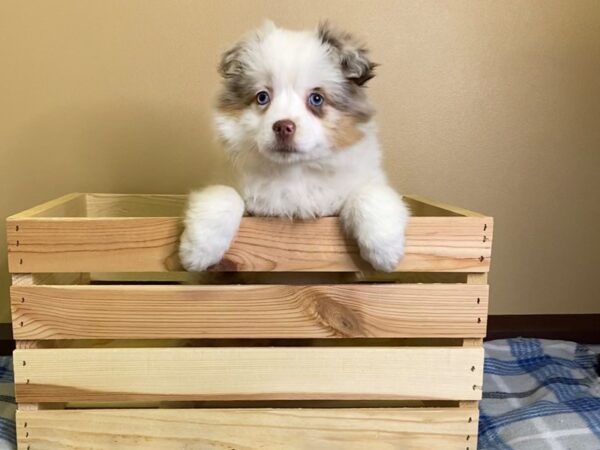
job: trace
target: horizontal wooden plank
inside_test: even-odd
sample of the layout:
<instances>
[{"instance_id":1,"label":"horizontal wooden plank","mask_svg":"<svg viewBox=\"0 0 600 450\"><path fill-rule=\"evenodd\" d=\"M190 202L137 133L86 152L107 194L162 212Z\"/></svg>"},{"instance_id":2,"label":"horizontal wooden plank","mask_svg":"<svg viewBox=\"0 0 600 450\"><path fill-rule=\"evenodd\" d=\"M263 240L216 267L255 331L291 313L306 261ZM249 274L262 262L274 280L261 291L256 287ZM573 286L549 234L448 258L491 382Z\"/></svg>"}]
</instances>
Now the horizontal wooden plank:
<instances>
[{"instance_id":1,"label":"horizontal wooden plank","mask_svg":"<svg viewBox=\"0 0 600 450\"><path fill-rule=\"evenodd\" d=\"M354 337L484 337L486 324L488 285L446 284L377 284L307 286L279 285L189 286L12 286L11 301L15 339L68 339L203 338L331 338Z\"/></svg>"},{"instance_id":2,"label":"horizontal wooden plank","mask_svg":"<svg viewBox=\"0 0 600 450\"><path fill-rule=\"evenodd\" d=\"M184 195L156 194L124 194L88 193L86 199L88 217L174 217L183 216L188 197Z\"/></svg>"},{"instance_id":3,"label":"horizontal wooden plank","mask_svg":"<svg viewBox=\"0 0 600 450\"><path fill-rule=\"evenodd\" d=\"M234 348L122 348L100 349L42 349L16 350L14 354L16 392L17 402L128 401L161 400L403 400L409 399L432 400L478 400L481 396L483 349L474 347L259 347Z\"/></svg>"},{"instance_id":4,"label":"horizontal wooden plank","mask_svg":"<svg viewBox=\"0 0 600 450\"><path fill-rule=\"evenodd\" d=\"M33 217L87 217L87 208L86 195L79 193L71 193L51 200L13 215L8 218L8 220L23 219Z\"/></svg>"},{"instance_id":5,"label":"horizontal wooden plank","mask_svg":"<svg viewBox=\"0 0 600 450\"><path fill-rule=\"evenodd\" d=\"M406 195L402 197L410 209L413 216L452 216L475 217L486 217L483 214L463 208L447 204L418 195Z\"/></svg>"},{"instance_id":6,"label":"horizontal wooden plank","mask_svg":"<svg viewBox=\"0 0 600 450\"><path fill-rule=\"evenodd\" d=\"M117 217L113 218L31 218L11 219L7 220L9 270L14 273L53 272L158 272L182 270L177 257L178 240L182 230L180 217ZM360 258L356 244L344 236L339 219L331 217L308 221L294 221L272 218L245 217L242 223L238 236L222 262L212 269L218 271L291 271L342 272L371 270L369 265ZM418 272L488 272L490 263L492 238L492 219L484 217L413 217L407 228L406 255L395 270Z\"/></svg>"},{"instance_id":7,"label":"horizontal wooden plank","mask_svg":"<svg viewBox=\"0 0 600 450\"><path fill-rule=\"evenodd\" d=\"M305 450L309 449L346 450L386 450L393 449L414 450L464 450L470 446L474 450L476 445L478 410L472 408L409 408L319 409L121 409L45 411L17 411L18 448L30 448L34 450L76 449L112 450L116 448L136 450L192 449L213 450L235 449L254 450Z\"/></svg>"}]
</instances>

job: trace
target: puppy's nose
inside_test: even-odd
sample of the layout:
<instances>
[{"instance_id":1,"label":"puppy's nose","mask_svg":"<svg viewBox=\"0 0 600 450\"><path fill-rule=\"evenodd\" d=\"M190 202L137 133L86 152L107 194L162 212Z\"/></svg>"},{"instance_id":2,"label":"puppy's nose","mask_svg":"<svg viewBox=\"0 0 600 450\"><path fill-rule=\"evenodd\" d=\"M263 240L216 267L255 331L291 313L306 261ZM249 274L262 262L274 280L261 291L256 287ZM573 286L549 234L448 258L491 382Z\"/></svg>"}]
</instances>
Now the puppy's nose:
<instances>
[{"instance_id":1,"label":"puppy's nose","mask_svg":"<svg viewBox=\"0 0 600 450\"><path fill-rule=\"evenodd\" d=\"M274 132L278 139L288 140L294 135L296 126L294 122L288 119L280 120L275 122L272 127Z\"/></svg>"}]
</instances>

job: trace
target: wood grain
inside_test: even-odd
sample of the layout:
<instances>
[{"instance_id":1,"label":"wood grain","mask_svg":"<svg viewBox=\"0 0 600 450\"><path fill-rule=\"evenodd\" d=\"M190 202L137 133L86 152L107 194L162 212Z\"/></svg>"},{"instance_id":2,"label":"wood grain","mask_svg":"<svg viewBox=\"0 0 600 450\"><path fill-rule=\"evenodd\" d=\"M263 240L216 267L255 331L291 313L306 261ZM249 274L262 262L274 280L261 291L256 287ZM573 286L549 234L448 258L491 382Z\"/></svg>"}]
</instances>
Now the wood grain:
<instances>
[{"instance_id":1,"label":"wood grain","mask_svg":"<svg viewBox=\"0 0 600 450\"><path fill-rule=\"evenodd\" d=\"M91 193L86 195L86 200L88 217L176 217L183 216L185 207L187 200L187 196L181 195L139 194L103 194Z\"/></svg>"},{"instance_id":2,"label":"wood grain","mask_svg":"<svg viewBox=\"0 0 600 450\"><path fill-rule=\"evenodd\" d=\"M485 333L488 291L487 285L435 284L368 284L364 285L296 286L274 285L198 286L14 286L11 290L13 333L16 339L68 339L203 338L333 338L356 337L483 337Z\"/></svg>"},{"instance_id":3,"label":"wood grain","mask_svg":"<svg viewBox=\"0 0 600 450\"><path fill-rule=\"evenodd\" d=\"M11 221L17 219L36 217L86 217L86 199L85 194L77 193L71 193L33 207L14 215L10 216L7 220Z\"/></svg>"},{"instance_id":4,"label":"wood grain","mask_svg":"<svg viewBox=\"0 0 600 450\"><path fill-rule=\"evenodd\" d=\"M140 409L40 411L17 411L17 424L19 449L31 445L31 450L52 450L61 449L80 450L92 448L96 450L130 449L135 450L193 449L212 450L240 449L249 450L388 450L392 449L415 450L465 450L477 432L478 412L476 408L384 408L366 408L361 409Z\"/></svg>"},{"instance_id":5,"label":"wood grain","mask_svg":"<svg viewBox=\"0 0 600 450\"><path fill-rule=\"evenodd\" d=\"M133 401L156 400L455 400L479 400L482 392L474 387L482 383L483 349L472 347L262 347L234 348L122 348L100 349L46 349L16 350L14 354L17 402Z\"/></svg>"},{"instance_id":6,"label":"wood grain","mask_svg":"<svg viewBox=\"0 0 600 450\"><path fill-rule=\"evenodd\" d=\"M412 214L416 216L453 216L476 217L485 217L483 214L463 208L447 204L418 195L406 195L402 197L411 210Z\"/></svg>"},{"instance_id":7,"label":"wood grain","mask_svg":"<svg viewBox=\"0 0 600 450\"><path fill-rule=\"evenodd\" d=\"M7 220L9 269L12 273L33 272L158 272L182 270L177 258L178 240L181 230L181 218L173 217L70 218L25 218ZM360 258L356 244L345 237L338 219L332 217L309 221L292 221L281 219L246 217L243 221L237 238L221 263L212 269L219 271L317 271L328 272L371 271L370 266ZM492 239L492 219L476 217L413 217L407 228L406 254L396 271L465 272L485 272L489 270Z\"/></svg>"}]
</instances>

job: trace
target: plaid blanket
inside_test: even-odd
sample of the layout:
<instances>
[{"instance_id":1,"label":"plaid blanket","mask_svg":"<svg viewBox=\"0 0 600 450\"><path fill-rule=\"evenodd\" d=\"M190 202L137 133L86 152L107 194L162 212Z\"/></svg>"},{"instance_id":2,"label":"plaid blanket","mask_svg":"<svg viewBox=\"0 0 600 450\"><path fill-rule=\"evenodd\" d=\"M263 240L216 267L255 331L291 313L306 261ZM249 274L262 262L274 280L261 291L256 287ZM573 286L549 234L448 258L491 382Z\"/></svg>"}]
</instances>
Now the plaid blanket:
<instances>
[{"instance_id":1,"label":"plaid blanket","mask_svg":"<svg viewBox=\"0 0 600 450\"><path fill-rule=\"evenodd\" d=\"M480 411L479 450L560 450L564 449L583 450L600 450L600 380L597 372L598 356L589 347L570 342L518 338L514 339L493 341L485 344L484 391Z\"/></svg>"},{"instance_id":2,"label":"plaid blanket","mask_svg":"<svg viewBox=\"0 0 600 450\"><path fill-rule=\"evenodd\" d=\"M0 357L0 450L11 450L16 449L16 442L15 413L16 408L15 404L12 357Z\"/></svg>"},{"instance_id":3,"label":"plaid blanket","mask_svg":"<svg viewBox=\"0 0 600 450\"><path fill-rule=\"evenodd\" d=\"M598 356L588 347L569 342L528 339L511 339L485 343L486 354L483 399L481 403L479 450L600 450L600 381L595 369ZM12 361L11 357L0 357L0 450L12 450L16 448L14 416L15 412Z\"/></svg>"}]
</instances>

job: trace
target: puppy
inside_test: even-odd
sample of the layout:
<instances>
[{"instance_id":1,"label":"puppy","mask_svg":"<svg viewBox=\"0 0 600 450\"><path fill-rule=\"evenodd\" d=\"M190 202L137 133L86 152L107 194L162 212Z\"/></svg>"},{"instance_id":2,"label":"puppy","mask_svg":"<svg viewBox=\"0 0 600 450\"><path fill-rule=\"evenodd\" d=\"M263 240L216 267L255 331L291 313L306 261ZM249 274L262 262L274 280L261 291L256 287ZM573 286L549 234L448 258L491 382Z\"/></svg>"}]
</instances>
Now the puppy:
<instances>
[{"instance_id":1,"label":"puppy","mask_svg":"<svg viewBox=\"0 0 600 450\"><path fill-rule=\"evenodd\" d=\"M191 194L185 218L185 230L181 238L180 259L187 271L202 271L220 261L234 239L245 211L254 215L306 219L339 214L346 232L358 241L361 256L377 270L393 271L404 254L404 233L409 214L400 196L389 187L381 167L381 155L373 116L374 111L367 97L365 85L374 75L375 64L369 60L367 49L349 34L337 31L325 24L314 31L291 31L279 28L269 22L257 31L251 33L223 54L219 69L223 82L215 114L217 132L240 176L240 194L231 187L216 185Z\"/></svg>"}]
</instances>

